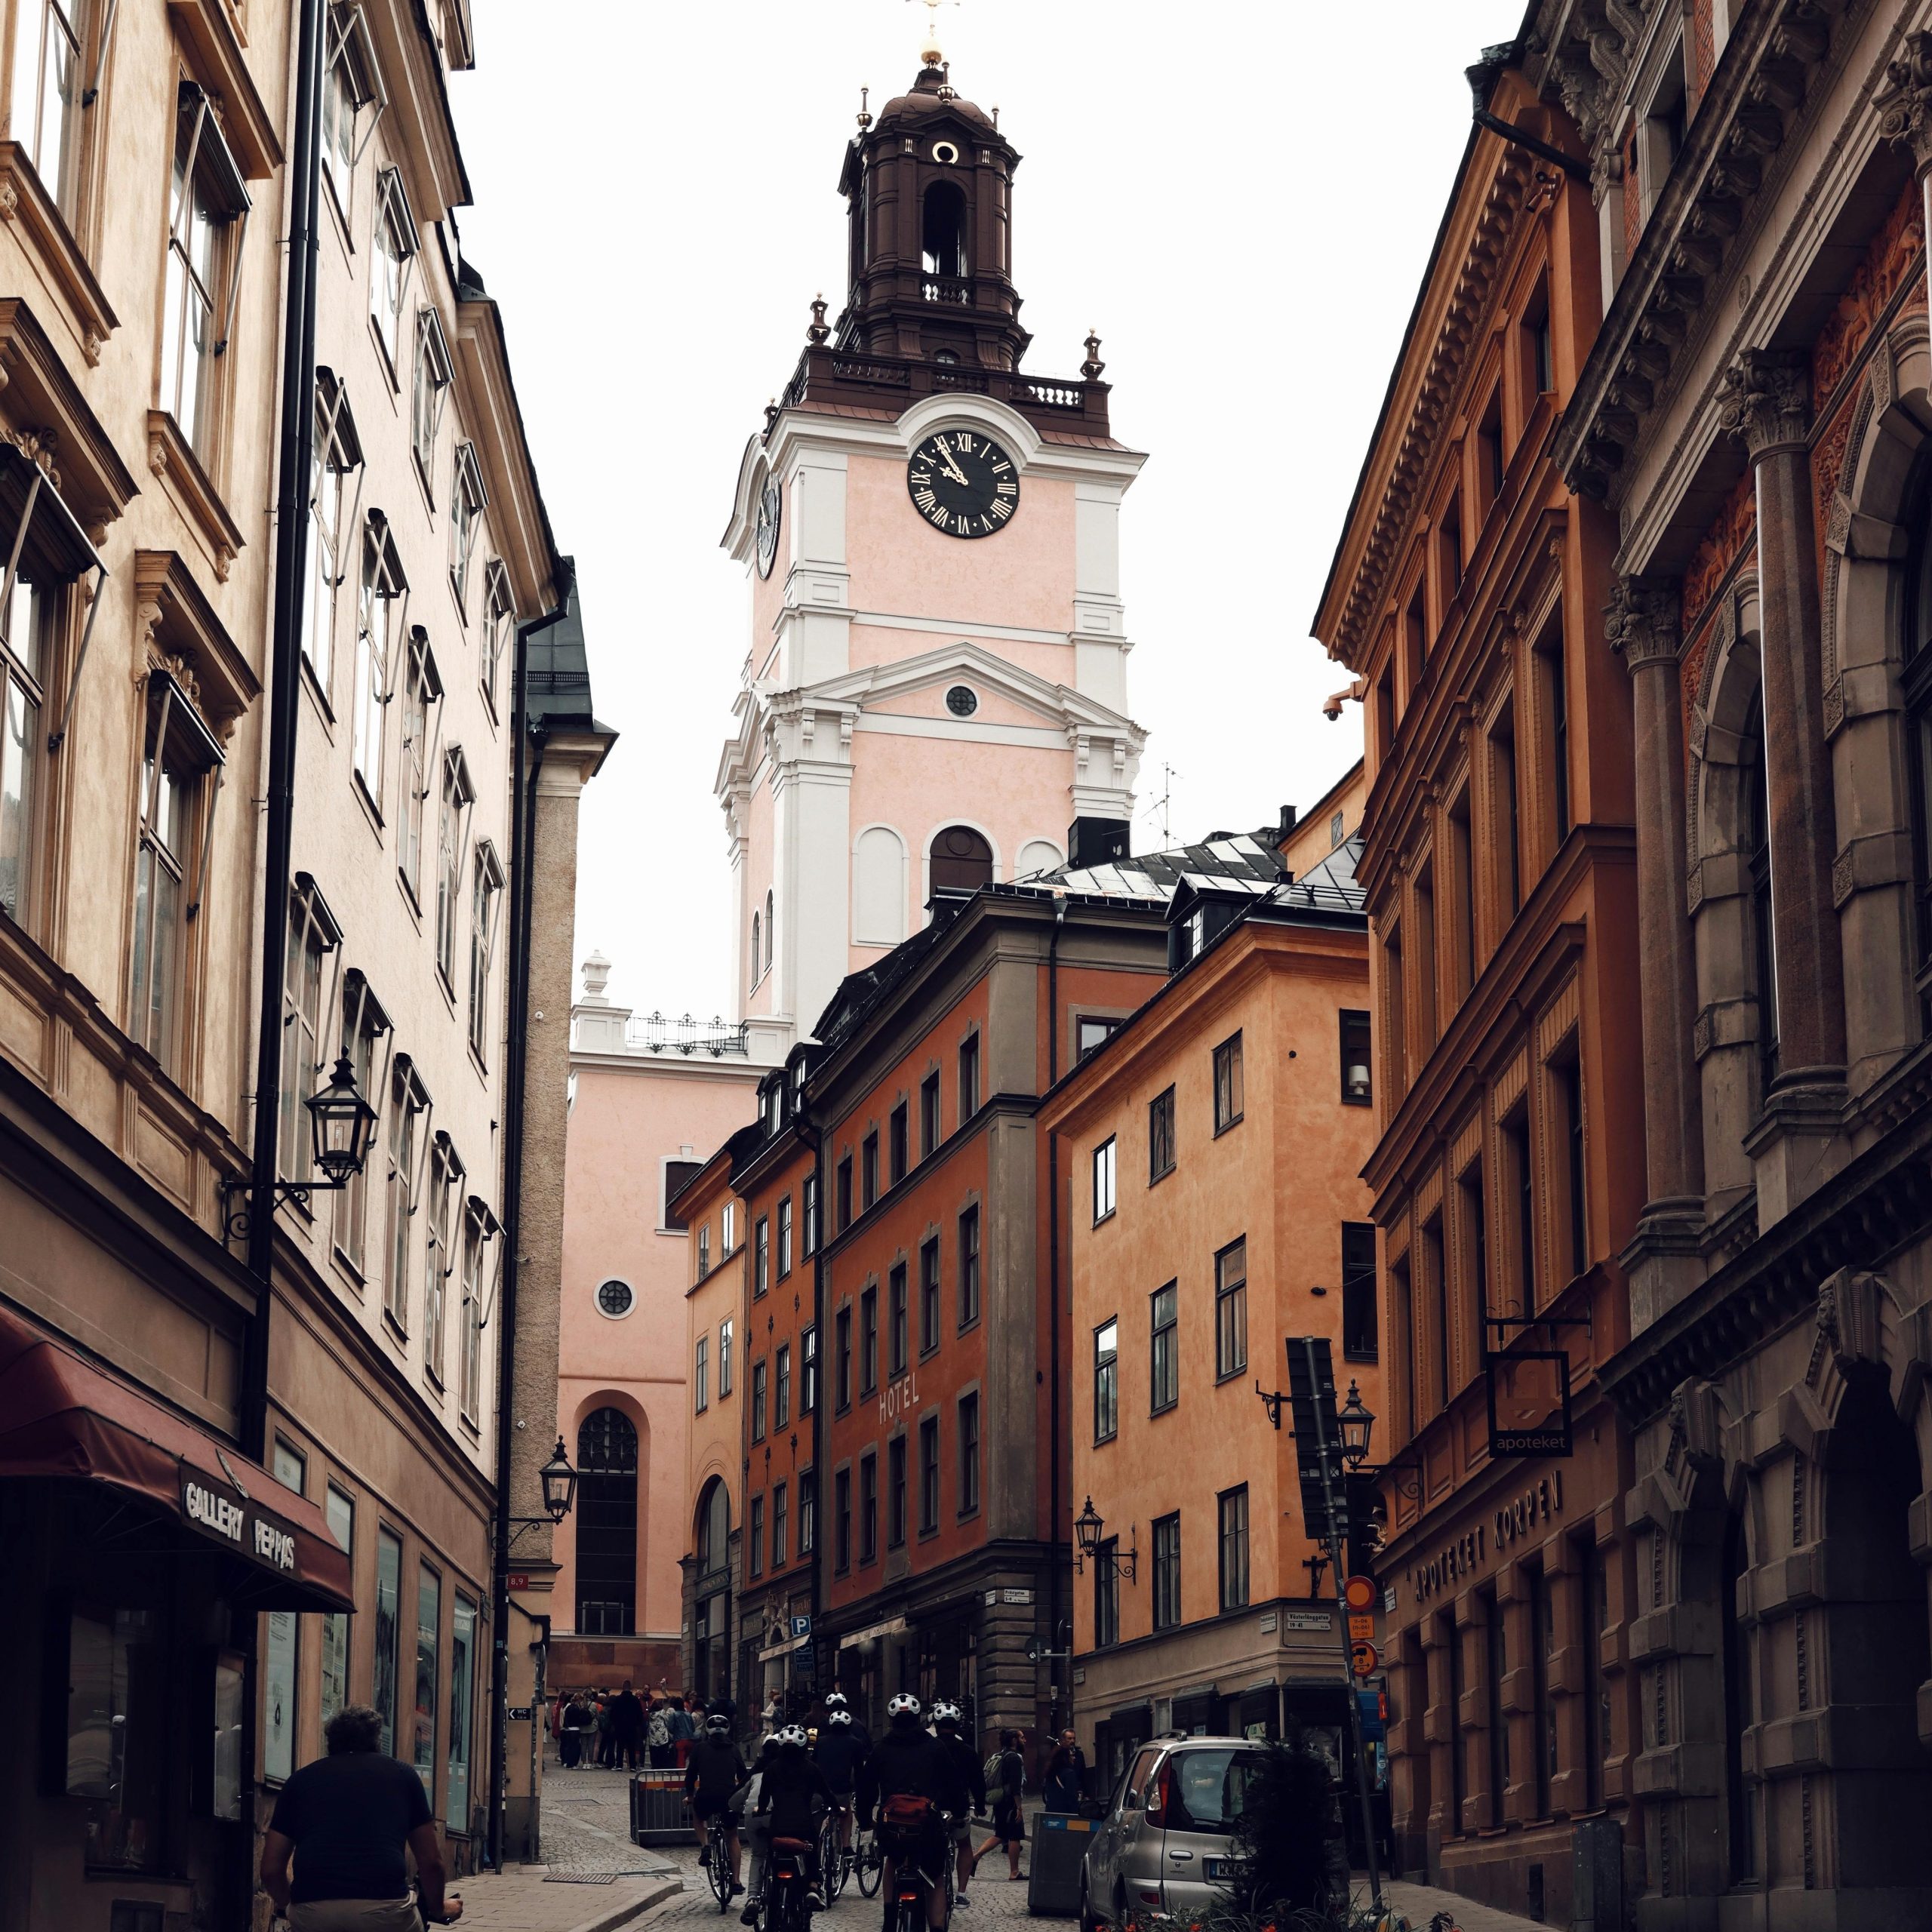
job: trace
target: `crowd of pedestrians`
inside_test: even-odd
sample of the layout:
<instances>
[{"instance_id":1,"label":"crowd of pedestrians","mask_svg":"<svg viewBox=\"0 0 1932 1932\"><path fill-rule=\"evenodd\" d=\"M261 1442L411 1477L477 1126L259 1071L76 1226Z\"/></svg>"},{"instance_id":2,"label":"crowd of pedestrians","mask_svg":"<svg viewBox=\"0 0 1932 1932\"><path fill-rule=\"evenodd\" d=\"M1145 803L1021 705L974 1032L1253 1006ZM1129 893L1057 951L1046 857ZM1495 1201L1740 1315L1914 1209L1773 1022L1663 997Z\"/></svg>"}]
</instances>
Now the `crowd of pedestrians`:
<instances>
[{"instance_id":1,"label":"crowd of pedestrians","mask_svg":"<svg viewBox=\"0 0 1932 1932\"><path fill-rule=\"evenodd\" d=\"M684 1767L702 1718L702 1707L696 1699L659 1692L647 1700L638 1696L628 1678L617 1693L594 1688L560 1690L552 1703L549 1724L563 1768L669 1769Z\"/></svg>"}]
</instances>

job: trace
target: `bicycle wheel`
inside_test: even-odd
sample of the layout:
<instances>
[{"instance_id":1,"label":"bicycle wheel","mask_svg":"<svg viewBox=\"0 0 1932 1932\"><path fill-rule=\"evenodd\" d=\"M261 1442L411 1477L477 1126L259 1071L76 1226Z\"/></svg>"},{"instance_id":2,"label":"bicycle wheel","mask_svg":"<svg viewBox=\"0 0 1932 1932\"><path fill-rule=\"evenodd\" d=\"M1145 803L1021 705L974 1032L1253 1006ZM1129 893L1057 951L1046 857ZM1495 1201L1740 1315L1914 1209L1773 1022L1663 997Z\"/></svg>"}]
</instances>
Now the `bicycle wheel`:
<instances>
[{"instance_id":1,"label":"bicycle wheel","mask_svg":"<svg viewBox=\"0 0 1932 1932\"><path fill-rule=\"evenodd\" d=\"M875 1835L869 1832L861 1834L857 1840L855 1874L861 1895L868 1900L877 1895L883 1879L883 1862Z\"/></svg>"},{"instance_id":2,"label":"bicycle wheel","mask_svg":"<svg viewBox=\"0 0 1932 1932\"><path fill-rule=\"evenodd\" d=\"M728 1910L731 1894L729 1858L722 1824L712 1826L710 1841L706 1848L706 1863L710 1885L717 1899L721 1914Z\"/></svg>"},{"instance_id":3,"label":"bicycle wheel","mask_svg":"<svg viewBox=\"0 0 1932 1932\"><path fill-rule=\"evenodd\" d=\"M818 1842L818 1868L820 1892L828 1906L835 1903L843 1886L844 1872L839 1842L839 1813L835 1810L828 1814L820 1828Z\"/></svg>"}]
</instances>

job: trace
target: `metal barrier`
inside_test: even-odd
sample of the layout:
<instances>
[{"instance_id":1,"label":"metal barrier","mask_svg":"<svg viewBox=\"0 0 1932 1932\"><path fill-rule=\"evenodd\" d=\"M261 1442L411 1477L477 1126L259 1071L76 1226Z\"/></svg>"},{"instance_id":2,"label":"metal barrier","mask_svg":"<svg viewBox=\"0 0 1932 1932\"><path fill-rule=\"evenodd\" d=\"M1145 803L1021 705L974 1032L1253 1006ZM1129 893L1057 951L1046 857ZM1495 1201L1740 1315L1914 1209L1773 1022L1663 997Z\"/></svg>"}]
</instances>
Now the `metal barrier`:
<instances>
[{"instance_id":1,"label":"metal barrier","mask_svg":"<svg viewBox=\"0 0 1932 1932\"><path fill-rule=\"evenodd\" d=\"M1082 1863L1095 1829L1095 1820L1075 1814L1041 1810L1033 1819L1026 1906L1030 1914L1069 1917L1078 1911Z\"/></svg>"},{"instance_id":2,"label":"metal barrier","mask_svg":"<svg viewBox=\"0 0 1932 1932\"><path fill-rule=\"evenodd\" d=\"M685 1805L685 1771L680 1768L646 1769L635 1774L630 1782L630 1835L634 1844L656 1845L695 1843L695 1826Z\"/></svg>"}]
</instances>

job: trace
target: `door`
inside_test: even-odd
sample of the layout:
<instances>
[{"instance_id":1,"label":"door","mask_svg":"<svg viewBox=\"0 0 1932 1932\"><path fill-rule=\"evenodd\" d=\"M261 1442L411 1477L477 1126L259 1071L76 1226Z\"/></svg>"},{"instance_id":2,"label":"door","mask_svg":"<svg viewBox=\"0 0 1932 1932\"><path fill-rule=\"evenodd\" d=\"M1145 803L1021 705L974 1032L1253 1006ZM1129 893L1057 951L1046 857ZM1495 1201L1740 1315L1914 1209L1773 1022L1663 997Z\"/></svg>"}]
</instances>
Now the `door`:
<instances>
[{"instance_id":1,"label":"door","mask_svg":"<svg viewBox=\"0 0 1932 1932\"><path fill-rule=\"evenodd\" d=\"M1215 1887L1229 1875L1232 1833L1244 1808L1247 1788L1265 1762L1260 1752L1229 1743L1182 1747L1171 1753L1162 1767L1146 1813L1150 1827L1158 1817L1164 1908L1170 1915L1198 1915L1215 1902Z\"/></svg>"},{"instance_id":2,"label":"door","mask_svg":"<svg viewBox=\"0 0 1932 1932\"><path fill-rule=\"evenodd\" d=\"M1143 1829L1145 1791L1160 1754L1158 1748L1143 1748L1131 1764L1088 1855L1090 1900L1095 1909L1106 1914L1113 1912L1118 1890L1124 1881L1124 1856L1128 1847L1138 1841Z\"/></svg>"}]
</instances>

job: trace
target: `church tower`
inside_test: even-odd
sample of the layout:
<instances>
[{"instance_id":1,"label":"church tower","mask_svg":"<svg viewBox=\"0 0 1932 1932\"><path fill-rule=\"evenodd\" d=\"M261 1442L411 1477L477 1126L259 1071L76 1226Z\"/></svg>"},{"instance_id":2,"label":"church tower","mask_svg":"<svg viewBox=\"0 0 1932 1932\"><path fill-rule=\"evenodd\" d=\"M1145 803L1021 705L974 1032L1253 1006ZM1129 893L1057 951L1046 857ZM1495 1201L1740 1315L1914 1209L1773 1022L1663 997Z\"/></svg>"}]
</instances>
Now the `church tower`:
<instances>
[{"instance_id":1,"label":"church tower","mask_svg":"<svg viewBox=\"0 0 1932 1932\"><path fill-rule=\"evenodd\" d=\"M1020 158L989 114L958 96L932 45L910 91L860 120L838 181L849 209L848 290L835 322L819 301L798 367L745 452L724 548L748 574L751 641L715 788L728 821L736 890L734 1008L774 1057L809 1032L841 978L878 959L921 923L932 894L1124 852L1143 734L1128 714L1118 531L1121 503L1145 458L1112 439L1097 337L1077 378L1034 377L1020 368L1029 342L1013 278L1014 179Z\"/></svg>"}]
</instances>

